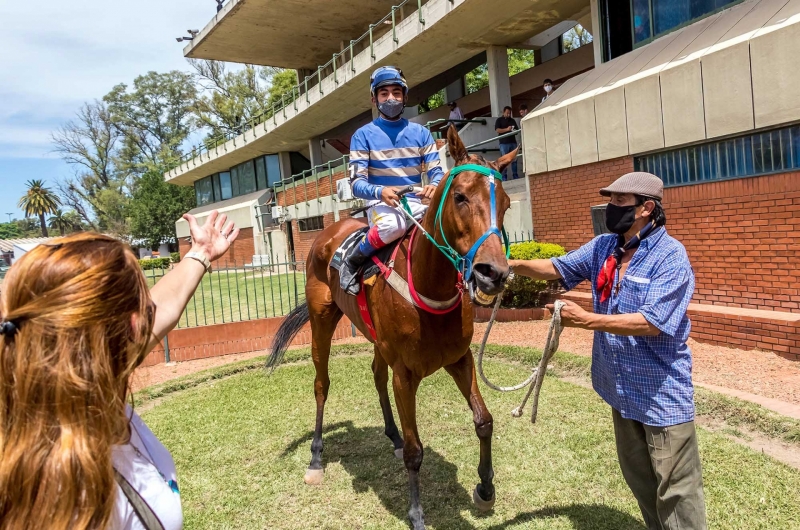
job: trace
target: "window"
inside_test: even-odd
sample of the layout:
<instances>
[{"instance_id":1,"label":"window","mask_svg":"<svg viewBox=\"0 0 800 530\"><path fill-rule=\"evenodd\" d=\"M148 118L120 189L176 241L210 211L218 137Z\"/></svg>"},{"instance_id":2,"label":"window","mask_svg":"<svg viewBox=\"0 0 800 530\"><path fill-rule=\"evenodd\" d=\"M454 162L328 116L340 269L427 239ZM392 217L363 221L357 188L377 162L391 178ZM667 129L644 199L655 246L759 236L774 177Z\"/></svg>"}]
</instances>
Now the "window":
<instances>
[{"instance_id":1,"label":"window","mask_svg":"<svg viewBox=\"0 0 800 530\"><path fill-rule=\"evenodd\" d=\"M232 168L231 171L231 176L233 187L233 195L235 196L244 195L256 191L256 182L255 167L253 159Z\"/></svg>"},{"instance_id":2,"label":"window","mask_svg":"<svg viewBox=\"0 0 800 530\"><path fill-rule=\"evenodd\" d=\"M620 56L669 32L708 16L743 0L599 0L599 7L602 37L601 48L604 62Z\"/></svg>"},{"instance_id":3,"label":"window","mask_svg":"<svg viewBox=\"0 0 800 530\"><path fill-rule=\"evenodd\" d=\"M219 172L219 177L221 193L220 200L225 200L229 199L233 197L232 189L231 174L230 172Z\"/></svg>"},{"instance_id":4,"label":"window","mask_svg":"<svg viewBox=\"0 0 800 530\"><path fill-rule=\"evenodd\" d=\"M282 177L280 164L279 155L268 155L265 157L268 183L268 187L274 188L276 184L280 182Z\"/></svg>"},{"instance_id":5,"label":"window","mask_svg":"<svg viewBox=\"0 0 800 530\"><path fill-rule=\"evenodd\" d=\"M255 161L256 186L258 190L263 190L267 188L267 172L265 162L265 157L258 157Z\"/></svg>"},{"instance_id":6,"label":"window","mask_svg":"<svg viewBox=\"0 0 800 530\"><path fill-rule=\"evenodd\" d=\"M206 177L195 182L196 201L198 206L209 204L214 202L213 190L211 177Z\"/></svg>"},{"instance_id":7,"label":"window","mask_svg":"<svg viewBox=\"0 0 800 530\"><path fill-rule=\"evenodd\" d=\"M635 166L637 170L650 172L660 177L666 186L674 186L745 177L789 171L800 168L800 126L792 126L738 137L705 144L652 154L635 158Z\"/></svg>"},{"instance_id":8,"label":"window","mask_svg":"<svg viewBox=\"0 0 800 530\"><path fill-rule=\"evenodd\" d=\"M215 202L222 201L222 196L220 187L220 183L219 174L215 174L211 177L212 179L213 191Z\"/></svg>"},{"instance_id":9,"label":"window","mask_svg":"<svg viewBox=\"0 0 800 530\"><path fill-rule=\"evenodd\" d=\"M300 232L304 232L320 230L324 229L323 216L317 216L303 219L298 219L298 228Z\"/></svg>"},{"instance_id":10,"label":"window","mask_svg":"<svg viewBox=\"0 0 800 530\"><path fill-rule=\"evenodd\" d=\"M634 45L638 45L663 34L711 14L741 0L632 0L632 21Z\"/></svg>"}]
</instances>

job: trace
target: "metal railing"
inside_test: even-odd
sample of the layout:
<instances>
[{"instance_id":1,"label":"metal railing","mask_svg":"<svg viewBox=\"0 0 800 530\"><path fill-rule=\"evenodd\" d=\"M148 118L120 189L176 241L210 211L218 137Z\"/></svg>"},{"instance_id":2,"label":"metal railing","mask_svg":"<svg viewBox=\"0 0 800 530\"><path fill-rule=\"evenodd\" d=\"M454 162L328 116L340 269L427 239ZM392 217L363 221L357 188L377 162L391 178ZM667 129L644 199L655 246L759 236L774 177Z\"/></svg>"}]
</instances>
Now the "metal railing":
<instances>
[{"instance_id":1,"label":"metal railing","mask_svg":"<svg viewBox=\"0 0 800 530\"><path fill-rule=\"evenodd\" d=\"M509 137L516 136L521 134L521 130L517 129L508 133L505 133L477 143L464 147L469 152L480 152L484 153L493 151L497 151L499 149L476 149L479 147ZM522 155L522 150L519 151L518 157Z\"/></svg>"},{"instance_id":2,"label":"metal railing","mask_svg":"<svg viewBox=\"0 0 800 530\"><path fill-rule=\"evenodd\" d=\"M256 263L238 263L230 260L221 269L215 265L212 272L204 276L178 322L177 328L185 328L244 321L262 318L283 316L305 300L305 259L293 260L288 256L265 256ZM155 285L168 271L164 269L143 270L149 286Z\"/></svg>"},{"instance_id":3,"label":"metal railing","mask_svg":"<svg viewBox=\"0 0 800 530\"><path fill-rule=\"evenodd\" d=\"M339 52L333 54L331 59L323 65L319 65L314 73L306 77L286 94L282 94L280 102L276 101L271 107L253 116L236 129L208 139L196 146L182 156L172 169L223 145L232 139L236 148L236 138L252 130L255 137L255 127L271 119L277 125L276 116L281 112L286 120L286 109L290 104L298 112L297 101L305 95L306 104L310 104L309 89L317 86L320 96L325 95L322 89L323 73L330 68L330 73L325 73L325 79L332 77L334 85L339 85L338 70L345 67L349 61L351 73L356 73L355 62L356 55L362 53L368 46L371 59L375 59L374 47L376 39L388 34L388 28L385 32L375 31L391 24L392 37L395 43L399 42L397 35L397 24L414 13L405 14L403 9L407 4L416 3L419 23L425 25L422 7L428 0L403 0L398 5L392 6L391 11L376 23L370 24L368 30L358 38L350 41L349 45ZM309 85L315 78L318 83ZM401 15L398 20L397 12Z\"/></svg>"},{"instance_id":4,"label":"metal railing","mask_svg":"<svg viewBox=\"0 0 800 530\"><path fill-rule=\"evenodd\" d=\"M335 204L338 200L335 185L334 175L346 172L349 161L349 155L344 155L339 158L313 167L302 172L294 174L287 178L283 178L275 184L276 197L279 192L284 191L283 208L294 206L295 216L297 218L298 202L305 202L306 206L310 206L312 200L316 200L320 205L324 197L331 197ZM330 195L320 195L320 184L324 182L325 177L329 179ZM298 201L297 186L302 180L303 197ZM314 188L315 193L310 197L309 188ZM289 204L289 192L291 188L292 194L291 198L292 204ZM309 179L315 185L309 186Z\"/></svg>"}]
</instances>

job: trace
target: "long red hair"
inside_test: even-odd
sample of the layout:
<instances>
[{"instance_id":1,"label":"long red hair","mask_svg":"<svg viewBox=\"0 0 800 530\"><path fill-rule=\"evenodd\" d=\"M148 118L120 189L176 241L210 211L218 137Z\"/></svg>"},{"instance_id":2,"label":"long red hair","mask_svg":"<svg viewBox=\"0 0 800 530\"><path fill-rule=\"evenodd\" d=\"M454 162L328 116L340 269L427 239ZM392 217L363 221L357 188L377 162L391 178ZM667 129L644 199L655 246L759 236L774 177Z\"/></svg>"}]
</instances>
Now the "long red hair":
<instances>
[{"instance_id":1,"label":"long red hair","mask_svg":"<svg viewBox=\"0 0 800 530\"><path fill-rule=\"evenodd\" d=\"M111 459L112 445L128 443L129 432L125 409L130 374L144 359L152 328L154 310L145 279L133 252L121 241L99 234L85 233L38 245L14 264L5 278L0 304L0 319L14 323L18 330L14 336L0 336L0 526L4 529L106 529L114 505L116 486Z\"/></svg>"}]
</instances>

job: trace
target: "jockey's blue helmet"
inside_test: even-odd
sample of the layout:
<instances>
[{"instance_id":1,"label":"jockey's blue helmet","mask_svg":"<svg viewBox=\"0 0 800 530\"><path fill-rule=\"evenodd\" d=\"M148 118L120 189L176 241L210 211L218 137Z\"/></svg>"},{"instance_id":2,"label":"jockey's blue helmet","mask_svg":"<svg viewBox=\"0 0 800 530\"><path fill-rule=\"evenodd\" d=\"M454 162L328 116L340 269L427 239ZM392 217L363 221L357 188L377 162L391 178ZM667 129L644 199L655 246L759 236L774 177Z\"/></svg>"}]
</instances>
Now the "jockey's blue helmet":
<instances>
[{"instance_id":1,"label":"jockey's blue helmet","mask_svg":"<svg viewBox=\"0 0 800 530\"><path fill-rule=\"evenodd\" d=\"M404 93L408 93L408 86L401 70L393 66L384 66L377 69L372 73L370 81L370 91L372 96L375 96L376 90L381 87L392 85L398 85L402 87Z\"/></svg>"}]
</instances>

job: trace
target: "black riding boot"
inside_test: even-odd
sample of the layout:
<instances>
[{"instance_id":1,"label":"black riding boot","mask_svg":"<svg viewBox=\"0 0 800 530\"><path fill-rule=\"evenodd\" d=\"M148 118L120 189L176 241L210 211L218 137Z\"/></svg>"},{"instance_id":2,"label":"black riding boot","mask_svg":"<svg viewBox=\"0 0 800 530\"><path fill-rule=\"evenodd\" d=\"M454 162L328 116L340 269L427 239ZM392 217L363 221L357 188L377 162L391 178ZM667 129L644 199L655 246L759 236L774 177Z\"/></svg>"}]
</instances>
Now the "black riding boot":
<instances>
[{"instance_id":1,"label":"black riding boot","mask_svg":"<svg viewBox=\"0 0 800 530\"><path fill-rule=\"evenodd\" d=\"M360 284L357 276L360 268L369 256L365 254L361 251L360 245L356 245L352 251L344 261L340 270L340 287L348 293L352 295L357 295L360 290Z\"/></svg>"}]
</instances>

